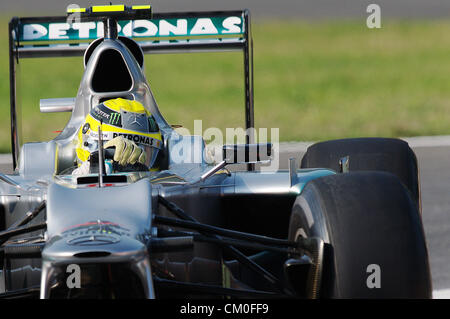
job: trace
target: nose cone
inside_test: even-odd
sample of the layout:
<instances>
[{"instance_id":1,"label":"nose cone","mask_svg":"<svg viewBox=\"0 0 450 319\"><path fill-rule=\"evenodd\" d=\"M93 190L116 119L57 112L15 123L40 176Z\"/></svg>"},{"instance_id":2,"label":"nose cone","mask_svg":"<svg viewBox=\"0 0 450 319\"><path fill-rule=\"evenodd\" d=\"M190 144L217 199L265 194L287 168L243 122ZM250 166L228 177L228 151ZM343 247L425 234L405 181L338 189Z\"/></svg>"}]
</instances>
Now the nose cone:
<instances>
[{"instance_id":1,"label":"nose cone","mask_svg":"<svg viewBox=\"0 0 450 319\"><path fill-rule=\"evenodd\" d=\"M74 235L70 234L61 236L54 236L46 245L42 253L42 258L53 263L74 263L99 262L103 263L126 262L132 262L147 257L147 251L146 247L142 242L124 235L108 233L104 233L96 230L83 233L78 232Z\"/></svg>"},{"instance_id":2,"label":"nose cone","mask_svg":"<svg viewBox=\"0 0 450 319\"><path fill-rule=\"evenodd\" d=\"M137 182L123 186L96 188L71 188L56 184L50 185L47 197L47 233L50 240L55 236L77 236L81 240L86 239L81 235L98 235L94 241L103 239L100 235L112 235L104 237L107 242L114 242L115 235L123 237L127 236L138 239L149 233L151 226L152 215L151 184L146 178Z\"/></svg>"},{"instance_id":3,"label":"nose cone","mask_svg":"<svg viewBox=\"0 0 450 319\"><path fill-rule=\"evenodd\" d=\"M97 188L71 188L56 184L50 185L47 200L47 231L48 241L42 252L41 298L48 298L73 296L73 291L66 286L67 268L70 264L81 268L81 289L76 292L82 297L99 295L106 298L125 294L124 291L131 296L143 296L152 299L154 295L150 264L146 245L152 225L151 185L148 180L144 179L124 186Z\"/></svg>"},{"instance_id":4,"label":"nose cone","mask_svg":"<svg viewBox=\"0 0 450 319\"><path fill-rule=\"evenodd\" d=\"M154 299L154 292L151 267L146 247L142 242L124 235L108 234L88 234L90 235L60 236L54 236L47 244L42 253L42 266L40 295L41 299L54 298L143 298ZM78 286L70 287L69 275L73 276Z\"/></svg>"}]
</instances>

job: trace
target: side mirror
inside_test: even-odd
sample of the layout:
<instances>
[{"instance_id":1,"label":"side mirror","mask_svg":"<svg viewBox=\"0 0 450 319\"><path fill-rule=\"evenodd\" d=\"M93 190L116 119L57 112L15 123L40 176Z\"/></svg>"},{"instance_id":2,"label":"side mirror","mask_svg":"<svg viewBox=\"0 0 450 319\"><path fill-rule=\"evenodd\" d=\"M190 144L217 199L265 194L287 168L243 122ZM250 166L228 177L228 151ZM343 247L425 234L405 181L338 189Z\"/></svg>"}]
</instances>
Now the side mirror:
<instances>
[{"instance_id":1,"label":"side mirror","mask_svg":"<svg viewBox=\"0 0 450 319\"><path fill-rule=\"evenodd\" d=\"M223 154L222 152L223 160L228 164L236 164L253 163L266 162L271 160L272 150L272 143L260 143L258 144L247 144L225 145L223 147Z\"/></svg>"},{"instance_id":2,"label":"side mirror","mask_svg":"<svg viewBox=\"0 0 450 319\"><path fill-rule=\"evenodd\" d=\"M40 102L40 112L44 113L63 112L72 112L73 109L75 105L75 98L53 98L49 99L41 99Z\"/></svg>"}]
</instances>

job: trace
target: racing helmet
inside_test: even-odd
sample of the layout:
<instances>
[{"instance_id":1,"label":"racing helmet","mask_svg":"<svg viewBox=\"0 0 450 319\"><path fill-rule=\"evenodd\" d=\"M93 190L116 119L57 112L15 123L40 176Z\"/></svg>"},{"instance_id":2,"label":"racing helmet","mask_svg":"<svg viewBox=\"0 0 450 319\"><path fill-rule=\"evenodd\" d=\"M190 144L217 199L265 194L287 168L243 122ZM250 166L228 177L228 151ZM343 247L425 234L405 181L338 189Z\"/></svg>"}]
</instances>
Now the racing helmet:
<instances>
[{"instance_id":1,"label":"racing helmet","mask_svg":"<svg viewBox=\"0 0 450 319\"><path fill-rule=\"evenodd\" d=\"M146 165L150 170L155 163L159 151L162 147L162 137L158 126L154 118L150 112L144 108L140 102L121 98L118 98L105 101L97 105L91 109L90 113L86 116L85 121L81 126L78 133L78 141L76 149L76 154L79 163L88 161L91 153L98 150L98 128L101 124L102 133L102 137L104 144L108 141L118 136L122 136L130 140L143 149L146 154Z\"/></svg>"}]
</instances>

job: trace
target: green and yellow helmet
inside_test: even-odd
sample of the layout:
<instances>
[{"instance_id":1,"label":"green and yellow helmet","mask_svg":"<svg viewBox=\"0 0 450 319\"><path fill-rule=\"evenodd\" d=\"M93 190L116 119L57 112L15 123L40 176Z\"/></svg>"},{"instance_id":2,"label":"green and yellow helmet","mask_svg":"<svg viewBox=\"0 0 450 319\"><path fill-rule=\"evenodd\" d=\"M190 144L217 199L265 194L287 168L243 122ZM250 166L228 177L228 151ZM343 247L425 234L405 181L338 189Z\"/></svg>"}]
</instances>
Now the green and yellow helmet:
<instances>
[{"instance_id":1,"label":"green and yellow helmet","mask_svg":"<svg viewBox=\"0 0 450 319\"><path fill-rule=\"evenodd\" d=\"M154 118L150 112L144 108L142 104L136 101L119 98L115 98L104 102L92 108L78 132L78 139L76 151L78 162L84 162L88 160L91 152L98 150L98 128L100 124L104 143L118 136L122 136L127 139L132 140L146 152L147 163L146 164L149 168L153 167L159 151L162 147L162 137L158 126Z\"/></svg>"}]
</instances>

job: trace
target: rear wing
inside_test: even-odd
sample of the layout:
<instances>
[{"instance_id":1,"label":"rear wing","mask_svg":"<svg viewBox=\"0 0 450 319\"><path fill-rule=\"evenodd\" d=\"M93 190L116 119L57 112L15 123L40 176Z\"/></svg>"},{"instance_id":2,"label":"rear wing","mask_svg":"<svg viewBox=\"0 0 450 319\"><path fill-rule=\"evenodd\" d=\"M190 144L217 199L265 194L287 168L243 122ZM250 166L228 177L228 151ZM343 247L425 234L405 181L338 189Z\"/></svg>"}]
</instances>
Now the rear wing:
<instances>
[{"instance_id":1,"label":"rear wing","mask_svg":"<svg viewBox=\"0 0 450 319\"><path fill-rule=\"evenodd\" d=\"M117 18L118 28L118 35L131 38L136 41L146 54L228 51L243 51L245 95L245 124L247 129L254 128L253 93L253 55L250 25L250 15L248 10L241 11L185 12L169 13L153 13L151 19L131 18L125 14L125 19ZM104 36L103 23L97 19L78 19L77 10L73 10L69 16L12 18L9 25L10 99L11 121L11 137L13 164L15 170L18 162L20 147L22 143L18 111L16 76L17 66L22 58L32 58L63 57L83 56L90 42ZM252 130L248 130L247 143L253 143Z\"/></svg>"}]
</instances>

